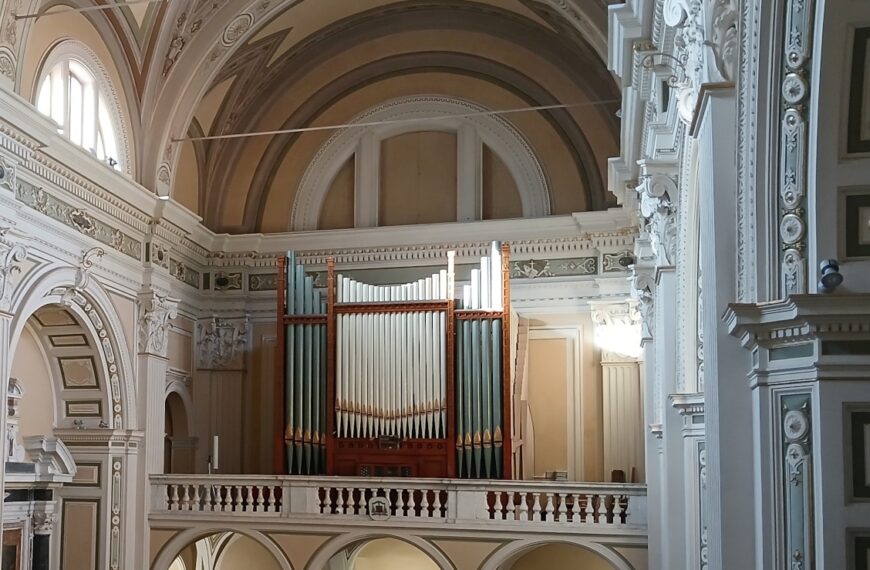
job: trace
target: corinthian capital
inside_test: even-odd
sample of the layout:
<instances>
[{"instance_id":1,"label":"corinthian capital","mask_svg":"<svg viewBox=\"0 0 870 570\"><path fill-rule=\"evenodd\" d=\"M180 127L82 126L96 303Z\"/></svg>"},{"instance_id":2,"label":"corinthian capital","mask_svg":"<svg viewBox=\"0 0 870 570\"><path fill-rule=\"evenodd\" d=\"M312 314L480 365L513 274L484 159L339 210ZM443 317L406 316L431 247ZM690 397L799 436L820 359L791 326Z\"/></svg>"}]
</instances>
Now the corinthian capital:
<instances>
[{"instance_id":1,"label":"corinthian capital","mask_svg":"<svg viewBox=\"0 0 870 570\"><path fill-rule=\"evenodd\" d=\"M139 295L139 317L138 321L139 333L139 352L145 354L151 354L159 356L166 356L169 320L177 316L177 301L170 299L155 292L150 291Z\"/></svg>"},{"instance_id":2,"label":"corinthian capital","mask_svg":"<svg viewBox=\"0 0 870 570\"><path fill-rule=\"evenodd\" d=\"M637 187L639 212L645 223L643 229L649 236L659 265L670 265L675 262L676 240L677 235L676 220L676 201L678 189L676 178L670 171L674 169L674 165L654 163L647 161L642 164L642 174L640 183Z\"/></svg>"}]
</instances>

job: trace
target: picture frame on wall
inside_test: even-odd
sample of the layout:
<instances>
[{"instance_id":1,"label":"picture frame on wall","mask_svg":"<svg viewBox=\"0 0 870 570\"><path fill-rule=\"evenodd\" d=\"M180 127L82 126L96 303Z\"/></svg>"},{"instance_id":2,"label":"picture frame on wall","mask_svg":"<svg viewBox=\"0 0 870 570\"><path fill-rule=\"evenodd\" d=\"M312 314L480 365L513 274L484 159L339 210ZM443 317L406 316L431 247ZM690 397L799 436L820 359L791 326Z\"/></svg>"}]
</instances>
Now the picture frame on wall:
<instances>
[{"instance_id":1,"label":"picture frame on wall","mask_svg":"<svg viewBox=\"0 0 870 570\"><path fill-rule=\"evenodd\" d=\"M848 155L861 154L870 154L870 27L855 28L852 46L848 110L848 120L846 130L846 150Z\"/></svg>"}]
</instances>

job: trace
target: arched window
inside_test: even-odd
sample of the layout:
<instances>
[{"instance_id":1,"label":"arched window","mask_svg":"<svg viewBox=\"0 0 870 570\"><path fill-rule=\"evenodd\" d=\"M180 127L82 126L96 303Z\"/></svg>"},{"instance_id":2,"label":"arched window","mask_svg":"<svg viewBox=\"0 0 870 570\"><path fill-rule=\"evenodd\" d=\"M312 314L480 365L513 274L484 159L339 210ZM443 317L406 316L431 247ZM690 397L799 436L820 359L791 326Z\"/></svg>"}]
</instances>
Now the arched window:
<instances>
[{"instance_id":1,"label":"arched window","mask_svg":"<svg viewBox=\"0 0 870 570\"><path fill-rule=\"evenodd\" d=\"M119 152L114 109L109 104L106 92L105 80L101 81L88 64L78 57L55 53L46 62L48 71L43 73L37 92L37 109L55 121L61 128L64 135L77 145L90 152L116 170L122 170L122 157Z\"/></svg>"}]
</instances>

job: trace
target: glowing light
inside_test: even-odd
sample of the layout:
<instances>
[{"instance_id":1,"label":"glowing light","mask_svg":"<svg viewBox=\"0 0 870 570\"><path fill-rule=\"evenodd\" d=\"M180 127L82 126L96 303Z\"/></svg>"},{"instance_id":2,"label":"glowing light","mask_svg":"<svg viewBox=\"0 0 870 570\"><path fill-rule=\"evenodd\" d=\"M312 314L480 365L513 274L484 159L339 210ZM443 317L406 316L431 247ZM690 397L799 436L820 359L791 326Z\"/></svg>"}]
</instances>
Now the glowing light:
<instances>
[{"instance_id":1,"label":"glowing light","mask_svg":"<svg viewBox=\"0 0 870 570\"><path fill-rule=\"evenodd\" d=\"M626 357L637 358L642 354L641 339L641 329L639 324L615 323L600 324L595 327L595 342L597 346L603 350L621 355Z\"/></svg>"}]
</instances>

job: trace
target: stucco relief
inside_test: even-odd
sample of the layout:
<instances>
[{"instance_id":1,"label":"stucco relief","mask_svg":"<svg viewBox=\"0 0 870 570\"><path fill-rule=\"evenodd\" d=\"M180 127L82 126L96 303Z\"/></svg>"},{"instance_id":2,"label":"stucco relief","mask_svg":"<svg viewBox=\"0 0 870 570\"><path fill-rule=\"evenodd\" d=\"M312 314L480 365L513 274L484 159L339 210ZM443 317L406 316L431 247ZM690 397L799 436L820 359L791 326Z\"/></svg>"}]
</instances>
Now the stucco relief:
<instances>
[{"instance_id":1,"label":"stucco relief","mask_svg":"<svg viewBox=\"0 0 870 570\"><path fill-rule=\"evenodd\" d=\"M701 86L705 83L730 82L735 80L739 37L737 24L738 20L738 9L737 0L666 0L663 12L665 24L677 30L674 55L681 64L682 77L677 86L677 95L681 118L691 123Z\"/></svg>"},{"instance_id":2,"label":"stucco relief","mask_svg":"<svg viewBox=\"0 0 870 570\"><path fill-rule=\"evenodd\" d=\"M248 318L229 319L214 317L197 324L198 361L197 365L199 369L213 369L236 368L241 367L245 348L247 344L248 324Z\"/></svg>"}]
</instances>

